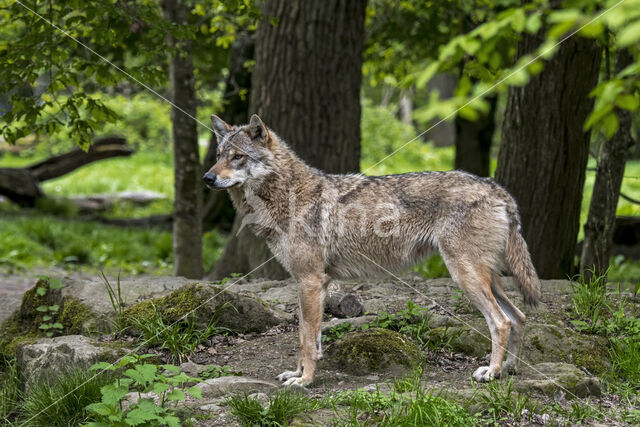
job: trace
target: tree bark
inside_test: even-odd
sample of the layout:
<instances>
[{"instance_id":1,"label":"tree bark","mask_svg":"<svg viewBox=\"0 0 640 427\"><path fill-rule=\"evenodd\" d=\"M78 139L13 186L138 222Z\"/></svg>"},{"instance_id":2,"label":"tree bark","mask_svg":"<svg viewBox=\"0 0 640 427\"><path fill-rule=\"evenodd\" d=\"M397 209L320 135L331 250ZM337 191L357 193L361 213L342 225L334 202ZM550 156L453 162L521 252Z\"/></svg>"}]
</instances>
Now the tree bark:
<instances>
[{"instance_id":1,"label":"tree bark","mask_svg":"<svg viewBox=\"0 0 640 427\"><path fill-rule=\"evenodd\" d=\"M494 131L495 131L495 115L497 103L497 97L489 97L490 108L489 112L475 121L468 120L458 115L455 120L456 132L455 162L454 160L455 169L463 170L474 174L478 176L490 176L490 155Z\"/></svg>"},{"instance_id":2,"label":"tree bark","mask_svg":"<svg viewBox=\"0 0 640 427\"><path fill-rule=\"evenodd\" d=\"M605 273L609 265L609 259L611 255L612 242L616 216L616 210L626 162L629 150L633 144L631 136L632 117L628 110L616 109L619 120L619 129L610 140L605 142L602 146L598 162L595 182L589 208L588 218L584 228L584 241L581 255L580 268L584 275L589 278L592 274L600 275ZM616 68L616 74L621 71L633 62L633 56L627 49L621 49L618 54Z\"/></svg>"},{"instance_id":3,"label":"tree bark","mask_svg":"<svg viewBox=\"0 0 640 427\"><path fill-rule=\"evenodd\" d=\"M584 132L583 125L593 106L593 101L588 95L597 82L602 53L595 41L575 36L562 43L554 57L545 64L544 71L535 77L524 87L513 87L509 89L506 112L496 175L496 180L505 186L517 200L520 208L524 236L529 246L535 267L542 278L564 278L573 271L583 187L589 147L589 133ZM536 35L524 35L518 44L518 55L530 53L543 42L543 30Z\"/></svg>"},{"instance_id":4,"label":"tree bark","mask_svg":"<svg viewBox=\"0 0 640 427\"><path fill-rule=\"evenodd\" d=\"M355 172L359 170L360 150L360 99L362 56L366 0L268 0L263 3L262 16L256 35L255 64L252 79L251 110L257 114L309 164L330 173ZM233 235L211 277L219 278L230 272L249 272L271 257L266 244L244 228L238 236ZM256 276L279 278L287 277L288 273L275 261L270 261L252 274ZM234 231L242 218L236 216Z\"/></svg>"},{"instance_id":5,"label":"tree bark","mask_svg":"<svg viewBox=\"0 0 640 427\"><path fill-rule=\"evenodd\" d=\"M169 44L175 49L170 57L170 67L171 97L173 104L171 112L174 161L174 186L175 192L173 234L173 247L175 275L198 279L203 276L202 257L202 198L201 165L199 160L197 126L195 119L196 109L195 83L190 40L186 39L178 40L169 35ZM178 25L186 25L189 9L185 0L162 0L163 14L167 20Z\"/></svg>"}]
</instances>

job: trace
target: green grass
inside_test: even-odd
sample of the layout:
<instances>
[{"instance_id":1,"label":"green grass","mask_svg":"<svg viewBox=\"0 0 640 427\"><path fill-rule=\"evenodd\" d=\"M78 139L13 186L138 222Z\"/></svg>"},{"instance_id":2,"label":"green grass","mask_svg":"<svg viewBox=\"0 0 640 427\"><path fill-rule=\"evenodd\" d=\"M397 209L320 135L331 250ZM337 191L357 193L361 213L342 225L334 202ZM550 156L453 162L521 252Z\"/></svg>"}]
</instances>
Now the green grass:
<instances>
[{"instance_id":1,"label":"green grass","mask_svg":"<svg viewBox=\"0 0 640 427\"><path fill-rule=\"evenodd\" d=\"M270 401L267 409L256 399L250 397L245 394L232 396L227 400L227 404L230 408L232 413L238 420L241 425L254 427L281 426L286 426L295 416L305 412L313 410L317 407L317 403L305 395L285 389L270 397Z\"/></svg>"},{"instance_id":2,"label":"green grass","mask_svg":"<svg viewBox=\"0 0 640 427\"><path fill-rule=\"evenodd\" d=\"M15 411L18 409L20 401L19 378L19 374L16 359L5 359L0 365L0 425L6 421L11 417L15 415Z\"/></svg>"},{"instance_id":3,"label":"green grass","mask_svg":"<svg viewBox=\"0 0 640 427\"><path fill-rule=\"evenodd\" d=\"M112 270L120 269L124 272L131 273L151 272L160 274L172 271L172 239L171 232L151 229L130 229L91 222L82 222L71 220L63 220L51 216L35 214L19 216L15 214L2 216L3 227L0 231L0 270L20 270L40 266L62 266L71 269L75 268L88 269L96 272L101 269ZM210 269L219 257L226 239L214 230L203 235L205 269Z\"/></svg>"},{"instance_id":4,"label":"green grass","mask_svg":"<svg viewBox=\"0 0 640 427\"><path fill-rule=\"evenodd\" d=\"M88 404L100 401L101 396L100 388L112 382L112 375L104 374L97 375L93 372L80 369L75 369L56 377L53 381L43 383L32 388L25 396L20 404L18 421L18 425L41 426L62 426L77 425L91 420L85 409Z\"/></svg>"}]
</instances>

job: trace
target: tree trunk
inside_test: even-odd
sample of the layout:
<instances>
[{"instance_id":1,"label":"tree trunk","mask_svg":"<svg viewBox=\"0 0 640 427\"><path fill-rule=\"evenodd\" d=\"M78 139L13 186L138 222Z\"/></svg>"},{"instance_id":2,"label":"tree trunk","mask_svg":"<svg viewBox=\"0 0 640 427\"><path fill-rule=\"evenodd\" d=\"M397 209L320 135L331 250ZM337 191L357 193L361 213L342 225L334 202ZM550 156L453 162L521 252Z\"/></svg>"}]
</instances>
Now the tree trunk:
<instances>
[{"instance_id":1,"label":"tree trunk","mask_svg":"<svg viewBox=\"0 0 640 427\"><path fill-rule=\"evenodd\" d=\"M360 99L362 56L366 0L268 0L263 3L262 18L256 34L255 61L252 80L251 111L256 113L276 132L309 164L330 173L355 172L359 170L360 150ZM244 228L238 236L233 235L213 273L213 277L220 277L229 272L248 272L270 258L270 253L263 240L257 238ZM289 276L277 262L271 261L255 272L256 276L281 278ZM234 230L241 219L237 215Z\"/></svg>"},{"instance_id":2,"label":"tree trunk","mask_svg":"<svg viewBox=\"0 0 640 427\"><path fill-rule=\"evenodd\" d=\"M173 36L169 36L169 44L177 50L170 58L170 67L171 97L173 104L171 112L174 159L174 187L175 191L173 233L173 247L175 275L199 279L203 276L202 257L202 196L201 167L199 159L196 114L195 84L190 39L176 40ZM165 18L174 24L186 25L189 9L185 0L163 0L162 5Z\"/></svg>"},{"instance_id":3,"label":"tree trunk","mask_svg":"<svg viewBox=\"0 0 640 427\"><path fill-rule=\"evenodd\" d=\"M542 278L564 278L573 272L583 187L589 147L589 133L584 132L583 125L593 106L593 101L588 95L597 82L602 53L595 41L575 36L562 43L554 57L545 64L544 71L535 77L524 87L513 87L509 90L496 178L502 184L510 191L519 204L524 235L529 247L535 267ZM519 55L531 52L544 41L544 30L537 35L524 35L518 45Z\"/></svg>"},{"instance_id":4,"label":"tree trunk","mask_svg":"<svg viewBox=\"0 0 640 427\"><path fill-rule=\"evenodd\" d=\"M469 172L479 176L490 176L490 155L494 131L495 131L495 116L497 101L497 97L489 97L490 108L489 112L475 121L468 120L458 115L455 120L456 134L455 168Z\"/></svg>"},{"instance_id":5,"label":"tree trunk","mask_svg":"<svg viewBox=\"0 0 640 427\"><path fill-rule=\"evenodd\" d=\"M593 274L600 275L604 273L608 267L612 244L613 233L616 217L616 210L627 157L629 150L633 144L631 136L632 117L628 110L616 109L619 120L619 129L610 140L605 142L602 146L598 162L595 182L589 208L588 218L584 228L584 242L582 248L580 267L581 271L587 276ZM633 56L627 49L619 50L616 67L616 74L633 62Z\"/></svg>"},{"instance_id":6,"label":"tree trunk","mask_svg":"<svg viewBox=\"0 0 640 427\"><path fill-rule=\"evenodd\" d=\"M219 116L228 123L234 124L242 124L248 122L249 99L251 84L251 71L246 67L246 63L254 59L254 34L240 33L231 46L229 60L229 73L225 81L225 92L223 96L224 109ZM205 230L216 226L229 227L234 218L235 214L232 204L227 192L211 190L204 187L203 226ZM212 131L208 148L204 161L204 171L210 169L216 160L217 138Z\"/></svg>"}]
</instances>

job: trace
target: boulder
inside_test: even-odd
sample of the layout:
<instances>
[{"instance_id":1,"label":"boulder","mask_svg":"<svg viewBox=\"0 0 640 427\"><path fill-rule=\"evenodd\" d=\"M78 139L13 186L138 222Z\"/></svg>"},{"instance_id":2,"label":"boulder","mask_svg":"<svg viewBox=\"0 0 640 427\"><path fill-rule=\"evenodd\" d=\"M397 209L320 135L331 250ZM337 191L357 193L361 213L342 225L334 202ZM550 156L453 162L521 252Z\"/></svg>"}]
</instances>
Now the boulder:
<instances>
[{"instance_id":1,"label":"boulder","mask_svg":"<svg viewBox=\"0 0 640 427\"><path fill-rule=\"evenodd\" d=\"M125 353L123 348L117 349L112 346L107 347L88 338L80 335L71 335L52 338L42 338L31 344L18 346L17 359L18 367L21 377L22 390L27 391L36 384L46 380L52 379L70 369L78 368L85 369L99 361L114 361Z\"/></svg>"},{"instance_id":2,"label":"boulder","mask_svg":"<svg viewBox=\"0 0 640 427\"><path fill-rule=\"evenodd\" d=\"M397 376L404 375L420 365L423 361L422 353L417 345L404 335L385 329L373 328L362 331L355 331L347 334L330 345L326 351L324 363L334 368L356 375L364 375L377 372L382 372Z\"/></svg>"},{"instance_id":3,"label":"boulder","mask_svg":"<svg viewBox=\"0 0 640 427\"><path fill-rule=\"evenodd\" d=\"M259 299L234 293L217 286L198 283L191 283L163 297L146 300L132 306L125 311L126 315L129 319L147 319L153 317L156 310L161 314L165 322L173 323L180 320L188 313L192 313L195 317L196 325L200 328L205 328L213 317L217 317L217 325L238 333L263 332L289 319L280 313L270 308Z\"/></svg>"},{"instance_id":4,"label":"boulder","mask_svg":"<svg viewBox=\"0 0 640 427\"><path fill-rule=\"evenodd\" d=\"M251 394L252 393L266 393L279 386L273 382L249 377L239 376L225 376L220 378L209 379L195 386L202 390L202 401L210 401L230 394L243 393Z\"/></svg>"},{"instance_id":5,"label":"boulder","mask_svg":"<svg viewBox=\"0 0 640 427\"><path fill-rule=\"evenodd\" d=\"M522 374L514 384L514 388L518 391L524 393L529 393L533 392L552 397L559 392L565 392L567 398L594 396L600 396L601 392L601 387L600 380L596 377L591 376L579 369L574 365L566 363L540 363L523 369Z\"/></svg>"}]
</instances>

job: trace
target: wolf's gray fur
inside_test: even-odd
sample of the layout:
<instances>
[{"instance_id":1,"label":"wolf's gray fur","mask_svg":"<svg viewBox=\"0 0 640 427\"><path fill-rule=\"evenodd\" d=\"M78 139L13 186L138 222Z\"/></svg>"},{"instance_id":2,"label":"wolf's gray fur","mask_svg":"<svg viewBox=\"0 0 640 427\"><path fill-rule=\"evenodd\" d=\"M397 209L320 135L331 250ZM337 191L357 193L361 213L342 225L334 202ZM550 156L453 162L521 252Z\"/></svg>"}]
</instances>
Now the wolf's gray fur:
<instances>
[{"instance_id":1,"label":"wolf's gray fur","mask_svg":"<svg viewBox=\"0 0 640 427\"><path fill-rule=\"evenodd\" d=\"M356 174L342 175L326 174L306 164L254 114L247 126L231 126L212 115L212 123L218 138L218 160L204 178L209 187L227 189L236 208L253 231L264 238L275 256L300 284L300 334L301 352L297 370L283 373L278 378L288 384L306 385L312 381L316 363L321 354L318 341L326 286L330 279L368 276L406 269L435 250L439 250L452 277L486 318L492 336L492 352L489 366L478 368L474 374L476 380L485 381L500 375L505 348L509 350L503 369L516 371L525 315L507 299L499 279L501 273L507 269L514 275L526 302L534 305L540 300L540 284L521 232L517 205L508 192L491 179L478 177L461 171L411 173L373 177Z\"/></svg>"}]
</instances>

